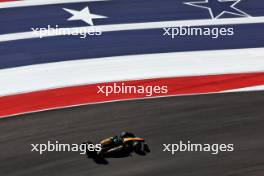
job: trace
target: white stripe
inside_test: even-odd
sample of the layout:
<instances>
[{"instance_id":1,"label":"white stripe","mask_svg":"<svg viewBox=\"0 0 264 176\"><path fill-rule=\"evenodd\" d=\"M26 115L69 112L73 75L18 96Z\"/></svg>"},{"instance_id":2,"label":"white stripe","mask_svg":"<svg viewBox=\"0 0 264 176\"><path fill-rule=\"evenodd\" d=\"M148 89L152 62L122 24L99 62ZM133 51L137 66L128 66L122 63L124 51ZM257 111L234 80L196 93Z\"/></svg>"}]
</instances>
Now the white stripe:
<instances>
[{"instance_id":1,"label":"white stripe","mask_svg":"<svg viewBox=\"0 0 264 176\"><path fill-rule=\"evenodd\" d=\"M255 86L243 88L230 90L226 91L224 91L224 93L233 92L243 92L256 91L260 91L264 90L264 85L260 85L262 86Z\"/></svg>"},{"instance_id":2,"label":"white stripe","mask_svg":"<svg viewBox=\"0 0 264 176\"><path fill-rule=\"evenodd\" d=\"M19 1L5 2L1 2L0 5L0 9L7 8L23 7L34 6L46 5L59 4L74 3L87 2L104 1L110 1L108 0L22 0L24 1Z\"/></svg>"},{"instance_id":3,"label":"white stripe","mask_svg":"<svg viewBox=\"0 0 264 176\"><path fill-rule=\"evenodd\" d=\"M191 26L204 26L225 25L247 24L249 24L264 23L264 16L260 16L262 17L247 17L237 18L215 19L211 19L193 20L171 21L152 22L140 23L121 24L105 25L101 25L95 27L102 29L102 32L105 32L121 31L130 30L155 29L169 27ZM30 32L25 32L6 34L0 35L0 42L10 41L15 40L27 39L36 38L40 38L38 37L40 36L32 31L28 31ZM75 34L76 32L77 31L83 31L83 29L94 28L92 27L76 27L74 28L62 28L65 30L72 30ZM58 34L53 33L45 36L42 37L45 37L58 36ZM163 34L161 30L161 35Z\"/></svg>"},{"instance_id":4,"label":"white stripe","mask_svg":"<svg viewBox=\"0 0 264 176\"><path fill-rule=\"evenodd\" d=\"M256 48L254 49L218 50L214 51L181 52L175 53L139 55L114 57L95 59L82 60L61 62L28 66L9 69L0 70L0 96L32 91L43 90L54 88L95 83L128 80L134 80L152 78L173 77L186 76L209 75L233 73L260 72L264 72L264 61L263 56L264 52L264 48Z\"/></svg>"}]
</instances>

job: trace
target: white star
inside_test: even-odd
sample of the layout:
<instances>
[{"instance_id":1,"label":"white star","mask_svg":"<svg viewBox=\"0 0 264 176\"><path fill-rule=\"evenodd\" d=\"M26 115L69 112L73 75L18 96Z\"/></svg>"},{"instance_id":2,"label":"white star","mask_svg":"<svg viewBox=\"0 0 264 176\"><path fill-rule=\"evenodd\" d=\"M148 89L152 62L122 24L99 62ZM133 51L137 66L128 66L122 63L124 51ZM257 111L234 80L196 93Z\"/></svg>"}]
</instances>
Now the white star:
<instances>
[{"instance_id":1,"label":"white star","mask_svg":"<svg viewBox=\"0 0 264 176\"><path fill-rule=\"evenodd\" d=\"M68 21L77 20L81 20L88 24L92 26L94 25L93 20L94 19L107 18L107 17L99 15L93 14L91 14L89 9L90 8L86 7L80 11L73 10L65 8L62 9L72 14L73 16L68 19Z\"/></svg>"},{"instance_id":2,"label":"white star","mask_svg":"<svg viewBox=\"0 0 264 176\"><path fill-rule=\"evenodd\" d=\"M221 14L215 15L214 16L214 12L211 7L209 7L203 4L209 4L209 1L209 0L204 0L204 1L189 2L185 2L184 4L200 8L203 8L209 10L210 15L212 19L217 19L219 18L226 13L238 16L245 17L252 17L243 11L237 8L236 9L236 5L242 1L243 0L211 0L210 1L215 1L221 3L232 3L232 5L230 5L229 10L225 10L220 13Z\"/></svg>"}]
</instances>

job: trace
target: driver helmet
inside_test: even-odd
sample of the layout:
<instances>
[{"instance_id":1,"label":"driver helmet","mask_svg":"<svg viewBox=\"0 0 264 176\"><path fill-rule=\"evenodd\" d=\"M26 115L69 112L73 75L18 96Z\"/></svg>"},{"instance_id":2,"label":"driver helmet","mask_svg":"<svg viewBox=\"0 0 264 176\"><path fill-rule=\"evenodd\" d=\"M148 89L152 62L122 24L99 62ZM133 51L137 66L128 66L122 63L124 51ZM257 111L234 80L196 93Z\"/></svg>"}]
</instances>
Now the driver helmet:
<instances>
[{"instance_id":1,"label":"driver helmet","mask_svg":"<svg viewBox=\"0 0 264 176\"><path fill-rule=\"evenodd\" d=\"M134 138L136 136L132 133L128 132L123 132L120 134L120 138L123 138L121 139L130 137Z\"/></svg>"}]
</instances>

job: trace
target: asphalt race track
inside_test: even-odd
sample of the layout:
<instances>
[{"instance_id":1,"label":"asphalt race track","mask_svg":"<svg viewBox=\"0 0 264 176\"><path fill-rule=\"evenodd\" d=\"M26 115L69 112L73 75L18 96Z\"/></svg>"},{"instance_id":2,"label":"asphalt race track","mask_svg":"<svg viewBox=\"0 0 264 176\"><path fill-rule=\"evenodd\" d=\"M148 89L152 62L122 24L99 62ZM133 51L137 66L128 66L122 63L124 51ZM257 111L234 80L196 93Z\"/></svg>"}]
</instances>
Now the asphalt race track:
<instances>
[{"instance_id":1,"label":"asphalt race track","mask_svg":"<svg viewBox=\"0 0 264 176\"><path fill-rule=\"evenodd\" d=\"M168 175L179 176L264 176L264 142L263 138L264 130L264 92L251 93L241 93L206 95L164 98L93 105L38 113L14 117L0 120L0 175L7 176L56 176L61 175L68 176L82 176L86 175L107 176L127 176L131 175L154 176ZM109 159L110 164L105 166L96 164L77 153L61 152L52 152L41 156L37 153L30 152L32 143L45 143L49 140L57 140L63 143L81 143L85 138L97 142L101 138L116 134L124 130L133 132L146 138L152 150L151 154L145 157L135 156L122 159ZM174 157L162 151L162 143L175 143L179 140L190 140L197 143L235 143L236 151L232 153L221 153L215 156L208 153L177 153Z\"/></svg>"}]
</instances>

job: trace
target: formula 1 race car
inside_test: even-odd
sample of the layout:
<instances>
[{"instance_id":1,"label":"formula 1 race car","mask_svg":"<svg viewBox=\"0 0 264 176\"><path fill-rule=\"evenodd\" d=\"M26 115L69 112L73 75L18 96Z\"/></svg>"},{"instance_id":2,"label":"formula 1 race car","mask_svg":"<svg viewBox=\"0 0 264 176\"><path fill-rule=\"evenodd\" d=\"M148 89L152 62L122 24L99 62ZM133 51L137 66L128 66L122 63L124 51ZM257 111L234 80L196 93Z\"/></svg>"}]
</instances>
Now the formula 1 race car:
<instances>
[{"instance_id":1,"label":"formula 1 race car","mask_svg":"<svg viewBox=\"0 0 264 176\"><path fill-rule=\"evenodd\" d=\"M132 153L135 153L139 155L144 156L148 153L150 153L150 151L149 146L145 143L145 139L137 137L132 133L127 132L123 132L120 136L116 136L108 138L105 139L100 142L101 146L101 150L99 152L95 151L90 151L86 150L86 153L87 157L92 159L98 164L108 164L108 162L105 158L121 158L125 157L132 156ZM89 141L88 141L87 141L83 143L88 145L93 143Z\"/></svg>"}]
</instances>

